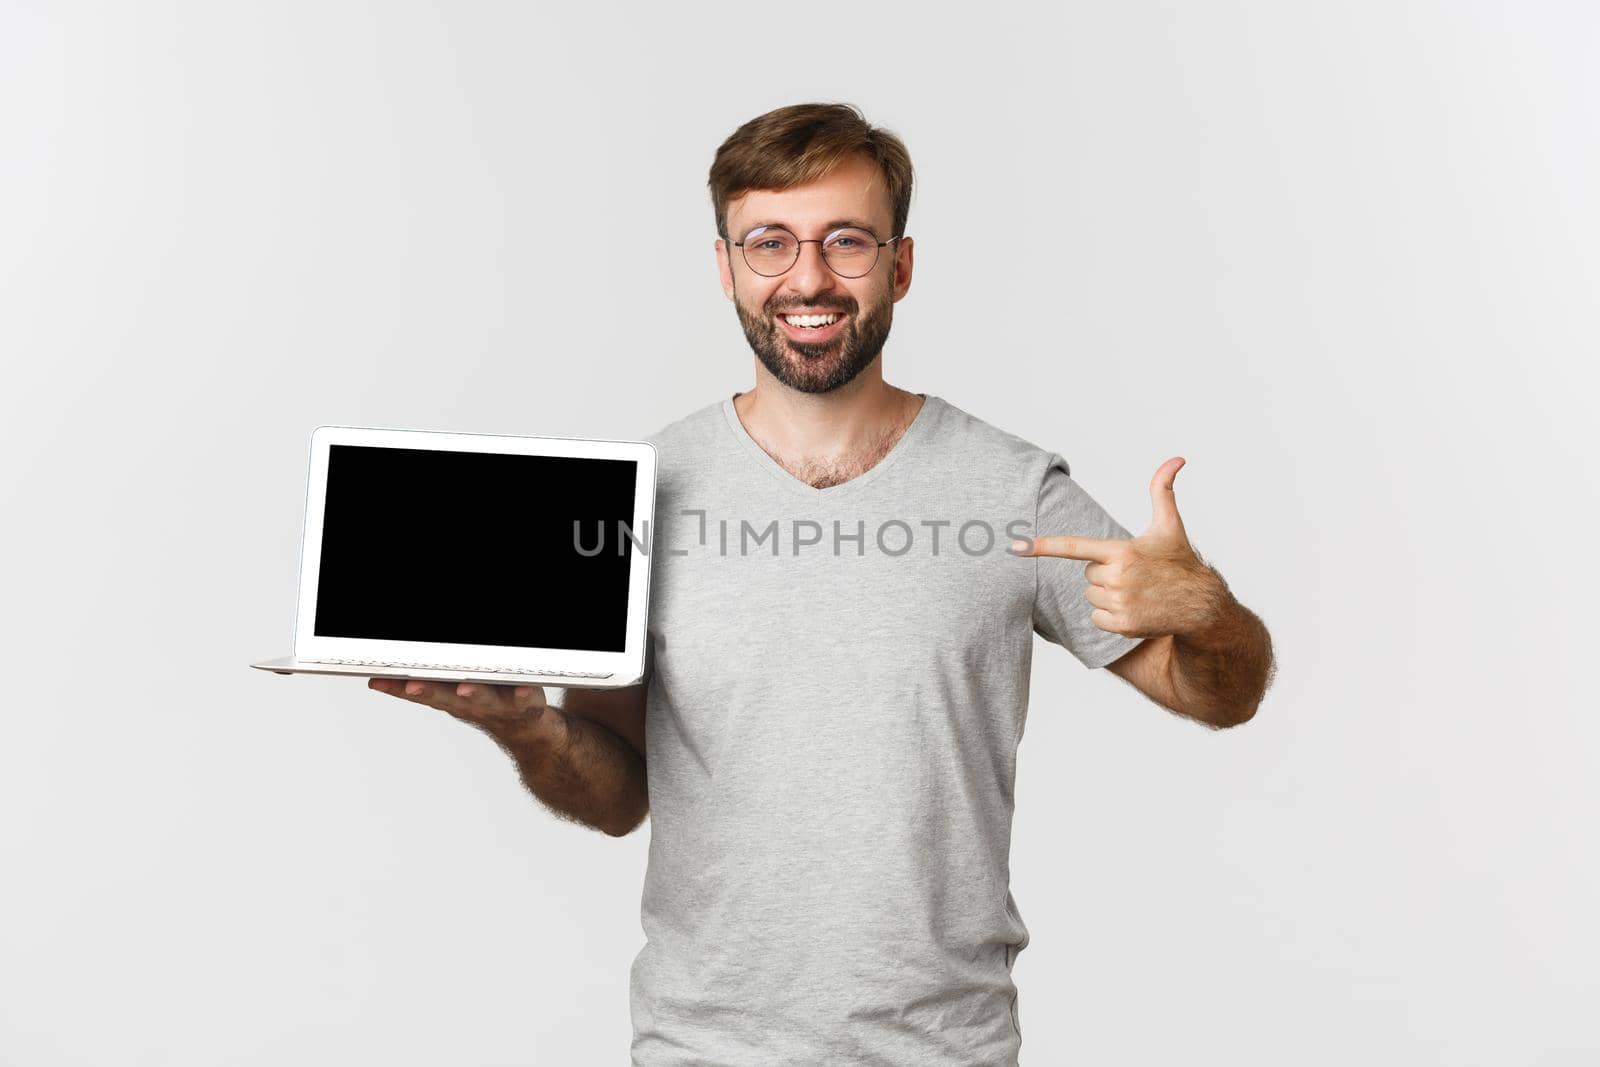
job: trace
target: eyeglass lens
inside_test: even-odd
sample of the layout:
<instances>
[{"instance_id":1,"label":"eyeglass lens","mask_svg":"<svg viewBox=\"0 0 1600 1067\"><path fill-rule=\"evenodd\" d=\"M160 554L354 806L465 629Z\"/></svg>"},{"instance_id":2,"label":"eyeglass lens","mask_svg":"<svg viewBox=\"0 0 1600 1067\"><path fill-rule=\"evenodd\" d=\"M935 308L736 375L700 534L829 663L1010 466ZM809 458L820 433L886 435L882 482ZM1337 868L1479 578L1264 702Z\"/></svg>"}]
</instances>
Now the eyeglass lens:
<instances>
[{"instance_id":1,"label":"eyeglass lens","mask_svg":"<svg viewBox=\"0 0 1600 1067\"><path fill-rule=\"evenodd\" d=\"M758 275L775 276L784 273L797 261L801 244L794 234L780 227L759 227L746 236L743 242L743 252L747 263ZM869 272L875 264L879 249L877 238L868 231L854 228L844 228L831 233L822 240L822 253L830 269L845 277L860 277Z\"/></svg>"}]
</instances>

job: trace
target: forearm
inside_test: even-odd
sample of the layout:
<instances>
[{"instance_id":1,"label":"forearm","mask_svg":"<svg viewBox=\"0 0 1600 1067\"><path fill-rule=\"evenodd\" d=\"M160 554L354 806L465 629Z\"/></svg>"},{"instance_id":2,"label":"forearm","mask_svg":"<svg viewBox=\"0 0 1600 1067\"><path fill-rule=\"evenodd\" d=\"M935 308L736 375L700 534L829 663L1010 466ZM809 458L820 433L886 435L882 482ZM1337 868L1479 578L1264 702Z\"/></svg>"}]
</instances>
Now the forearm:
<instances>
[{"instance_id":1,"label":"forearm","mask_svg":"<svg viewBox=\"0 0 1600 1067\"><path fill-rule=\"evenodd\" d=\"M1234 726L1251 719L1272 681L1274 662L1270 636L1261 619L1234 598L1219 574L1214 571L1216 582L1205 623L1188 632L1173 635L1170 667L1172 686L1182 711L1189 716L1216 727Z\"/></svg>"},{"instance_id":2,"label":"forearm","mask_svg":"<svg viewBox=\"0 0 1600 1067\"><path fill-rule=\"evenodd\" d=\"M646 767L637 752L613 731L599 724L550 706L543 712L551 721L537 724L486 730L516 762L522 781L531 792L558 817L620 837L634 830L643 820L648 810Z\"/></svg>"}]
</instances>

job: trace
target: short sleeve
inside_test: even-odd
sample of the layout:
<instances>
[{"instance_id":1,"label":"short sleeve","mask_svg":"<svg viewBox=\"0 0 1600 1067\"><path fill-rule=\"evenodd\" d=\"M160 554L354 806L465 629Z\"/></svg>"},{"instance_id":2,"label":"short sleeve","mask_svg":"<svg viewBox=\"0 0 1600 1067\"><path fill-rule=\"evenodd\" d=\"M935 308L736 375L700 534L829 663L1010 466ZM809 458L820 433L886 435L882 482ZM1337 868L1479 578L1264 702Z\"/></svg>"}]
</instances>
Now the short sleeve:
<instances>
[{"instance_id":1,"label":"short sleeve","mask_svg":"<svg viewBox=\"0 0 1600 1067\"><path fill-rule=\"evenodd\" d=\"M1090 620L1094 607L1086 598L1085 561L1046 557L1033 558L1037 569L1033 629L1048 641L1063 646L1088 668L1101 668L1140 644L1142 640L1100 629ZM1051 453L1039 490L1033 536L1069 535L1100 539L1117 539L1133 537L1070 476L1070 467L1062 455Z\"/></svg>"}]
</instances>

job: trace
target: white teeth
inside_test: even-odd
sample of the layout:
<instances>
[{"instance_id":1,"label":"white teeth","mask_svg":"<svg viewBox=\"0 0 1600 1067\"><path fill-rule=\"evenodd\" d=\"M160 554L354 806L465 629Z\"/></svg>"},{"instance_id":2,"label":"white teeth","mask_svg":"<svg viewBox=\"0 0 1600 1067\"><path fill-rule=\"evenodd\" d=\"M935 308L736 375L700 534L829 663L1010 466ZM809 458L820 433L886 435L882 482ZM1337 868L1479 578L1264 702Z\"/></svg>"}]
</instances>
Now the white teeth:
<instances>
[{"instance_id":1,"label":"white teeth","mask_svg":"<svg viewBox=\"0 0 1600 1067\"><path fill-rule=\"evenodd\" d=\"M791 325L811 327L830 325L836 321L839 316L833 313L819 315L785 315L783 319Z\"/></svg>"}]
</instances>

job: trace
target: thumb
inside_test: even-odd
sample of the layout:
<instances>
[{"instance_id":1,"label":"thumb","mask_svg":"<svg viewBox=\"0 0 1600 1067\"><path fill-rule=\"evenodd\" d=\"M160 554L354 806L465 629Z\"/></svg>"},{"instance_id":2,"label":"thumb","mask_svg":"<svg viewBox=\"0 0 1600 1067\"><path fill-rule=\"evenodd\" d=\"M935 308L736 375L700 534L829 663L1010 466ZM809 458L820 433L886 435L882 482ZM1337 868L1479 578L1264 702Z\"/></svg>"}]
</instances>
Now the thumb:
<instances>
[{"instance_id":1,"label":"thumb","mask_svg":"<svg viewBox=\"0 0 1600 1067\"><path fill-rule=\"evenodd\" d=\"M1150 491L1152 503L1152 520L1148 530L1175 534L1185 536L1184 527L1176 505L1174 483L1177 472L1187 463L1183 457L1173 457L1166 461L1156 472L1150 484Z\"/></svg>"}]
</instances>

